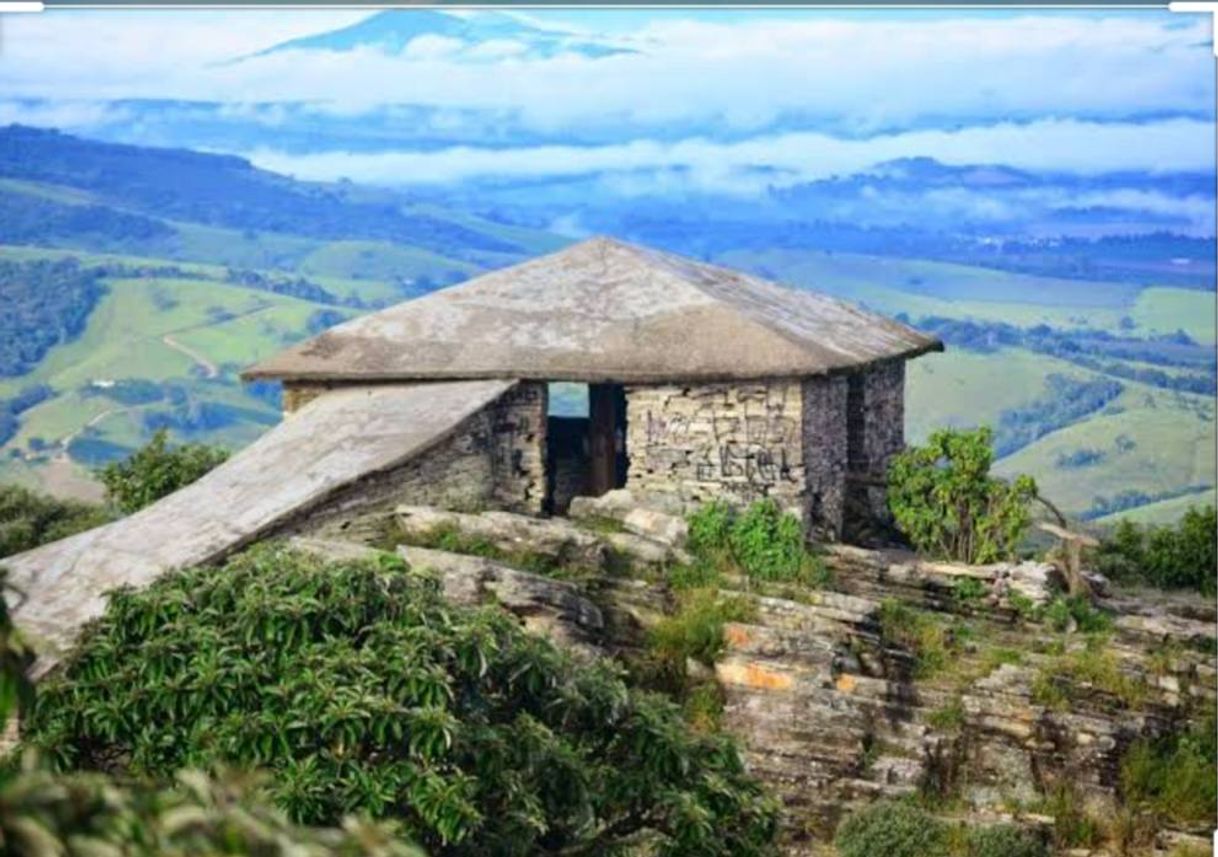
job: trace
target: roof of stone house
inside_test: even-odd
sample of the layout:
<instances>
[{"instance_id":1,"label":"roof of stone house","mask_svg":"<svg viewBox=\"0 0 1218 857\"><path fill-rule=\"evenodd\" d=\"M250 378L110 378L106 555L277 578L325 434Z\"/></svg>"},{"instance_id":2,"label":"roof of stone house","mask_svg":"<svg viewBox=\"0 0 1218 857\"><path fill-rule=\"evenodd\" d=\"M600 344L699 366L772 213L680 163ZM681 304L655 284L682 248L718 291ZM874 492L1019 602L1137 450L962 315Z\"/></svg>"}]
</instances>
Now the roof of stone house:
<instances>
[{"instance_id":1,"label":"roof of stone house","mask_svg":"<svg viewBox=\"0 0 1218 857\"><path fill-rule=\"evenodd\" d=\"M348 322L259 363L243 373L246 379L274 378L299 381L505 378L594 382L654 382L819 375L942 349L941 343L902 324L825 295L784 286L739 272L607 238L595 238L543 257L512 266Z\"/></svg>"},{"instance_id":2,"label":"roof of stone house","mask_svg":"<svg viewBox=\"0 0 1218 857\"><path fill-rule=\"evenodd\" d=\"M424 454L460 430L462 423L511 389L513 382L492 379L434 384L383 385L338 390L313 400L221 465L193 483L126 518L4 559L12 584L26 595L13 610L19 627L40 654L34 675L43 675L71 643L82 625L103 612L107 593L119 586L144 586L170 568L208 563L283 526L371 476L391 471Z\"/></svg>"}]
</instances>

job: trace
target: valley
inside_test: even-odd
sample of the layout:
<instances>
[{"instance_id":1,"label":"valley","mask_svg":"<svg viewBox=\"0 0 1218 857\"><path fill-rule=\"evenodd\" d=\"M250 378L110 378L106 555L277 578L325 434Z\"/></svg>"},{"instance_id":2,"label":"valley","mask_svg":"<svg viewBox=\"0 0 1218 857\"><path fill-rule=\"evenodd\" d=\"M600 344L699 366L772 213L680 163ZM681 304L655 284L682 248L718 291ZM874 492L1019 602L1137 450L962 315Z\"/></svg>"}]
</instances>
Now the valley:
<instances>
[{"instance_id":1,"label":"valley","mask_svg":"<svg viewBox=\"0 0 1218 857\"><path fill-rule=\"evenodd\" d=\"M0 399L10 403L26 390L46 388L44 398L14 414L0 450L0 478L64 495L97 496L89 470L132 451L163 426L175 437L240 448L279 420L278 393L268 385L241 386L236 376L244 366L343 320L563 246L571 239L544 230L496 220L400 193L346 184L305 183L257 170L234 158L99 144L48 132L0 128L0 263L24 266L74 259L82 270L95 272L101 291L77 332L64 328L35 361L0 372ZM1215 291L1193 284L1073 279L929 259L783 246L734 248L726 241L707 260L839 296L886 313L947 330L948 351L911 364L906 429L914 443L939 426L993 425L1019 434L999 463L1000 473L1031 473L1049 497L1072 515L1107 523L1121 516L1156 522L1172 520L1192 503L1214 500L1215 453L1214 344ZM20 155L34 135L52 153L34 170ZM31 232L31 211L49 218L55 228ZM12 332L22 329L21 308L2 319ZM972 322L963 334L951 322Z\"/></svg>"}]
</instances>

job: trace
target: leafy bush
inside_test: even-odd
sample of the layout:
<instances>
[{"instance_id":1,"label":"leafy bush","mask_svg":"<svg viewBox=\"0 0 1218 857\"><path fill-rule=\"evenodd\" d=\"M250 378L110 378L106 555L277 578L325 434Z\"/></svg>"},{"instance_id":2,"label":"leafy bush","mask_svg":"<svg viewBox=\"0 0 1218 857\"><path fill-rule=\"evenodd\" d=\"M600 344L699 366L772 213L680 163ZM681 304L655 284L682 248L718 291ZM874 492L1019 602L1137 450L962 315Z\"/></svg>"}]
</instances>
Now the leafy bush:
<instances>
[{"instance_id":1,"label":"leafy bush","mask_svg":"<svg viewBox=\"0 0 1218 857\"><path fill-rule=\"evenodd\" d=\"M1186 731L1171 734L1158 741L1140 741L1132 745L1122 761L1121 781L1125 804L1150 810L1159 817L1181 825L1204 823L1211 826L1215 820L1215 807L1218 802L1218 742L1213 712Z\"/></svg>"},{"instance_id":2,"label":"leafy bush","mask_svg":"<svg viewBox=\"0 0 1218 857\"><path fill-rule=\"evenodd\" d=\"M395 836L391 828L347 818L341 830L308 829L291 826L281 813L266 806L247 778L229 775L217 782L197 772L181 772L173 789L132 782L126 783L98 774L55 774L38 765L37 757L31 754L22 759L21 767L8 763L0 768L0 848L5 854L56 855L118 854L134 857L184 857L188 855L258 855L264 857L317 857L340 855L351 857L420 857L420 852ZM0 568L0 722L5 722L14 709L28 711L35 690L26 673L30 658L10 619Z\"/></svg>"},{"instance_id":3,"label":"leafy bush","mask_svg":"<svg viewBox=\"0 0 1218 857\"><path fill-rule=\"evenodd\" d=\"M700 569L689 574L677 575L710 582L723 568L742 573L753 579L762 581L811 583L824 577L817 558L808 552L802 523L796 515L783 511L774 499L766 498L752 503L739 514L723 501L714 501L701 507L688 517L689 532L688 543Z\"/></svg>"},{"instance_id":4,"label":"leafy bush","mask_svg":"<svg viewBox=\"0 0 1218 857\"><path fill-rule=\"evenodd\" d=\"M1191 507L1174 527L1141 527L1123 519L1095 551L1093 560L1098 571L1117 581L1144 584L1166 589L1184 588L1197 590L1207 595L1214 595L1216 588L1216 569L1218 565L1218 511L1212 505L1199 508Z\"/></svg>"},{"instance_id":5,"label":"leafy bush","mask_svg":"<svg viewBox=\"0 0 1218 857\"><path fill-rule=\"evenodd\" d=\"M659 854L753 854L767 852L775 829L773 805L746 774L728 738L693 734L672 700L628 689L612 662L576 663L546 640L527 635L513 618L494 607L467 610L445 602L436 579L409 571L400 560L333 562L270 545L237 556L223 567L193 569L164 576L143 591L119 590L72 654L42 688L26 727L27 740L62 767L120 769L165 780L178 768L229 764L267 769L272 796L294 821L329 824L350 813L399 818L407 834L439 854L600 853L614 851L623 840L650 842Z\"/></svg>"},{"instance_id":6,"label":"leafy bush","mask_svg":"<svg viewBox=\"0 0 1218 857\"><path fill-rule=\"evenodd\" d=\"M700 507L688 517L688 546L691 551L703 556L728 549L733 517L731 508L723 501L715 500Z\"/></svg>"},{"instance_id":7,"label":"leafy bush","mask_svg":"<svg viewBox=\"0 0 1218 857\"><path fill-rule=\"evenodd\" d=\"M1036 485L1030 477L1021 476L1009 484L988 475L993 459L990 429L983 427L973 431L941 430L932 434L926 446L911 448L893 458L888 475L888 498L897 526L919 551L930 556L970 563L988 563L1011 557L1030 524L1029 502L1036 496Z\"/></svg>"},{"instance_id":8,"label":"leafy bush","mask_svg":"<svg viewBox=\"0 0 1218 857\"><path fill-rule=\"evenodd\" d=\"M1069 630L1072 624L1081 633L1102 633L1111 630L1113 623L1111 615L1095 607L1086 596L1076 595L1074 596L1059 596L1041 609L1043 617L1054 630L1061 632Z\"/></svg>"},{"instance_id":9,"label":"leafy bush","mask_svg":"<svg viewBox=\"0 0 1218 857\"><path fill-rule=\"evenodd\" d=\"M14 485L2 485L0 489L0 557L9 556L106 523L110 520L104 509L94 505L73 501L64 501Z\"/></svg>"},{"instance_id":10,"label":"leafy bush","mask_svg":"<svg viewBox=\"0 0 1218 857\"><path fill-rule=\"evenodd\" d=\"M0 778L0 841L8 854L41 855L123 855L127 857L186 857L190 855L255 855L269 857L422 857L421 852L398 837L390 826L349 819L336 830L294 826L236 774L216 781L198 772L182 772L171 789L89 773L57 774L37 768Z\"/></svg>"},{"instance_id":11,"label":"leafy bush","mask_svg":"<svg viewBox=\"0 0 1218 857\"><path fill-rule=\"evenodd\" d=\"M734 556L751 577L772 581L793 580L801 571L806 553L802 524L795 515L782 511L773 499L765 499L750 504L741 516L733 522L729 535L729 543Z\"/></svg>"},{"instance_id":12,"label":"leafy bush","mask_svg":"<svg viewBox=\"0 0 1218 857\"><path fill-rule=\"evenodd\" d=\"M841 857L934 857L943 857L947 847L947 829L944 824L925 811L908 802L882 801L870 805L851 816L838 828L835 844Z\"/></svg>"},{"instance_id":13,"label":"leafy bush","mask_svg":"<svg viewBox=\"0 0 1218 857\"><path fill-rule=\"evenodd\" d=\"M1049 851L1045 842L1031 832L1012 825L1002 824L970 829L967 839L969 857L1049 857Z\"/></svg>"},{"instance_id":14,"label":"leafy bush","mask_svg":"<svg viewBox=\"0 0 1218 857\"><path fill-rule=\"evenodd\" d=\"M108 500L125 513L132 513L193 482L227 459L228 451L203 444L186 444L169 448L167 431L162 429L156 432L150 442L123 461L109 464L98 473L98 477L105 486Z\"/></svg>"}]
</instances>

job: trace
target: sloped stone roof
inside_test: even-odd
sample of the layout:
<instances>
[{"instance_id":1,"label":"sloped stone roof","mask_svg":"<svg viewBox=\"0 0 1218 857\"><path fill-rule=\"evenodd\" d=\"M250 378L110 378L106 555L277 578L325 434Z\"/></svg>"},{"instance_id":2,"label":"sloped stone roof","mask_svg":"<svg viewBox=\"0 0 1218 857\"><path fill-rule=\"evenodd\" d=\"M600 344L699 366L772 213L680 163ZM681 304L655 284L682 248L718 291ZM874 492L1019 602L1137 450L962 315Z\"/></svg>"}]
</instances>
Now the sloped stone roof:
<instances>
[{"instance_id":1,"label":"sloped stone roof","mask_svg":"<svg viewBox=\"0 0 1218 857\"><path fill-rule=\"evenodd\" d=\"M941 343L904 325L822 294L789 288L739 272L605 238L598 238L345 323L257 364L244 374L246 379L327 380L366 380L506 378L583 381L652 382L817 375L942 349Z\"/></svg>"},{"instance_id":2,"label":"sloped stone roof","mask_svg":"<svg viewBox=\"0 0 1218 857\"><path fill-rule=\"evenodd\" d=\"M146 508L112 523L4 559L12 584L25 595L14 610L15 621L40 654L34 672L40 676L53 665L84 623L103 612L107 592L119 586L143 587L168 569L211 562L261 537L362 478L400 466L446 439L467 419L512 388L511 381L489 380L453 383L392 385L337 390L315 399L204 477Z\"/></svg>"}]
</instances>

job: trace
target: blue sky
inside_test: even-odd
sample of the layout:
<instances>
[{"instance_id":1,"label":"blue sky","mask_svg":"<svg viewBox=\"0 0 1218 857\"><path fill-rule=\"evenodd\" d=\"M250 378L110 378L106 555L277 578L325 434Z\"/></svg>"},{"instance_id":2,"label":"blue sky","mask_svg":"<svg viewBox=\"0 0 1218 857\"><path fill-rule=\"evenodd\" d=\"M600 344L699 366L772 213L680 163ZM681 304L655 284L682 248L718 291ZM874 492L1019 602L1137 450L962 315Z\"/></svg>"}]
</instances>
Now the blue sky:
<instances>
[{"instance_id":1,"label":"blue sky","mask_svg":"<svg viewBox=\"0 0 1218 857\"><path fill-rule=\"evenodd\" d=\"M286 50L248 57L284 41L349 25L371 15L367 11L295 10L289 12L56 12L4 18L0 61L0 122L19 121L138 141L185 102L204 102L217 120L262 129L240 152L264 166L311 178L411 183L572 175L587 172L661 171L693 188L746 193L761 181L788 183L852 174L893 158L927 156L949 163L998 163L1022 169L1076 172L1212 170L1214 157L1214 63L1210 17L1157 11L843 12L782 10L520 11L516 16L543 28L574 32L623 51L598 58L569 53L537 55L526 42L420 37L396 52L368 45L348 50ZM278 145L275 129L320 128L316 145ZM425 146L391 130L407 126L428 138ZM375 126L388 129L374 145L361 132ZM132 98L154 103L135 109Z\"/></svg>"}]
</instances>

